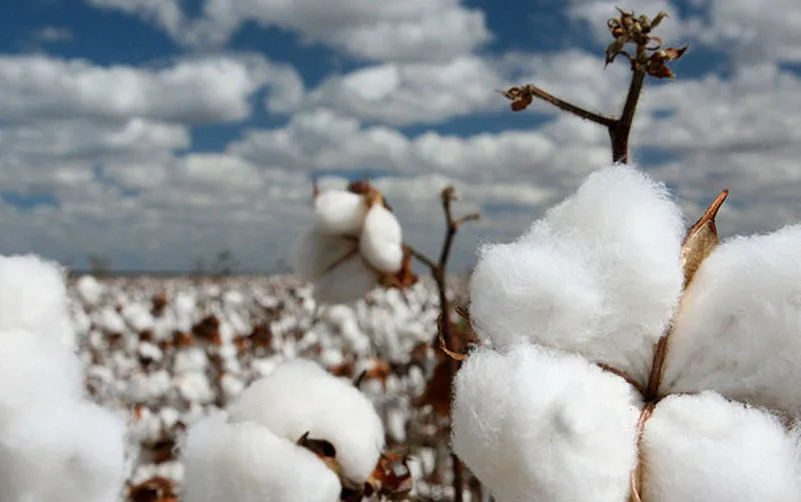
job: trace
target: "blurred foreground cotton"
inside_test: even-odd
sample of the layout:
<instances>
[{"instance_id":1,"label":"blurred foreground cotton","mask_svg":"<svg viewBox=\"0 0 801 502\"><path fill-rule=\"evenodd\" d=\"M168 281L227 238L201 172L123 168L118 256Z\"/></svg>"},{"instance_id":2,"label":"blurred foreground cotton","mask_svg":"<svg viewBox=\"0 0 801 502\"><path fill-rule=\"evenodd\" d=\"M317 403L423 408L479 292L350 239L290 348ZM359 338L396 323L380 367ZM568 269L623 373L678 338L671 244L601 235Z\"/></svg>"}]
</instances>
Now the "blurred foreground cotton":
<instances>
[{"instance_id":1,"label":"blurred foreground cotton","mask_svg":"<svg viewBox=\"0 0 801 502\"><path fill-rule=\"evenodd\" d=\"M470 284L472 324L483 344L473 351L455 379L453 444L456 451L501 502L525 499L532 501L627 501L634 486L647 501L717 500L744 501L801 500L801 479L796 437L786 426L801 413L797 389L801 364L801 226L789 227L767 236L732 239L720 244L701 265L685 294L681 254L685 223L665 187L632 166L614 165L592 173L574 195L555 207L514 243L484 246ZM671 328L663 374L652 372L657 343Z\"/></svg>"},{"instance_id":2,"label":"blurred foreground cotton","mask_svg":"<svg viewBox=\"0 0 801 502\"><path fill-rule=\"evenodd\" d=\"M0 473L0 499L4 502L110 502L121 500L125 469L125 446L126 424L123 418L88 401L84 395L84 378L77 355L70 319L63 272L58 265L30 256L0 257Z\"/></svg>"}]
</instances>

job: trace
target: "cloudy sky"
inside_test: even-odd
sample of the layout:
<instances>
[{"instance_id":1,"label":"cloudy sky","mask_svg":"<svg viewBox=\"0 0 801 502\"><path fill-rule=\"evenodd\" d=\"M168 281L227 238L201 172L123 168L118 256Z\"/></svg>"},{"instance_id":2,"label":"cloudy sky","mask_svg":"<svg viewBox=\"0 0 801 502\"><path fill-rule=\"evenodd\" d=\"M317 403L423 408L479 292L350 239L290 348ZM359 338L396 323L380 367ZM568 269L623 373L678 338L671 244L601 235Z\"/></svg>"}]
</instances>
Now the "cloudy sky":
<instances>
[{"instance_id":1,"label":"cloudy sky","mask_svg":"<svg viewBox=\"0 0 801 502\"><path fill-rule=\"evenodd\" d=\"M604 25L616 5L652 15L663 9L671 15L658 31L668 45L691 41L690 53L672 66L679 79L668 83L649 81L634 128L634 160L677 192L691 218L723 188L732 189L718 226L724 234L769 230L801 219L801 6L796 0L711 0L618 2L581 0L33 0L0 5L0 254L33 252L83 267L89 253L109 256L114 268L133 270L178 270L191 268L198 257L211 258L220 250L231 249L246 269L271 270L287 257L289 244L311 219L310 180L316 176L328 187L370 174L397 210L409 242L433 253L443 233L437 193L451 182L461 195L459 211L482 211L485 220L467 229L456 246L455 268L469 267L479 241L512 239L548 207L573 191L587 173L610 161L606 131L540 104L516 114L494 90L530 81L598 112L617 113L627 88L628 68L622 62L603 69L603 49L610 39Z\"/></svg>"}]
</instances>

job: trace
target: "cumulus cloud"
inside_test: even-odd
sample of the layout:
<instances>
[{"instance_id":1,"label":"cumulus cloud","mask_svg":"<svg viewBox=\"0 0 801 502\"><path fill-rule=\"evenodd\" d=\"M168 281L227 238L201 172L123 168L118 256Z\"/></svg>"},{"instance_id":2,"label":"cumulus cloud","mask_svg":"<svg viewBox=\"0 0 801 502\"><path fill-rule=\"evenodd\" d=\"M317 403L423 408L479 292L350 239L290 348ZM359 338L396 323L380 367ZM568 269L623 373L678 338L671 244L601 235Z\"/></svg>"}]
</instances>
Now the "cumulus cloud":
<instances>
[{"instance_id":1,"label":"cumulus cloud","mask_svg":"<svg viewBox=\"0 0 801 502\"><path fill-rule=\"evenodd\" d=\"M96 7L115 9L147 19L163 29L179 42L191 46L218 46L224 44L245 22L252 21L266 27L276 27L297 33L305 43L323 43L354 57L371 60L446 60L458 55L465 54L489 41L491 36L486 26L484 12L478 9L469 9L462 5L460 0L419 0L396 2L392 0L320 2L313 0L302 0L289 3L281 0L208 0L203 3L200 16L192 19L182 11L178 0L89 0Z\"/></svg>"},{"instance_id":2,"label":"cumulus cloud","mask_svg":"<svg viewBox=\"0 0 801 502\"><path fill-rule=\"evenodd\" d=\"M119 65L99 66L82 59L65 60L43 55L0 56L0 113L5 121L85 117L96 119L129 119L133 117L191 125L237 121L247 118L252 112L251 96L264 85L275 83L276 91L272 98L275 108L287 108L297 99L299 78L290 67L272 65L262 57L209 56L183 60L162 68L143 68Z\"/></svg>"}]
</instances>

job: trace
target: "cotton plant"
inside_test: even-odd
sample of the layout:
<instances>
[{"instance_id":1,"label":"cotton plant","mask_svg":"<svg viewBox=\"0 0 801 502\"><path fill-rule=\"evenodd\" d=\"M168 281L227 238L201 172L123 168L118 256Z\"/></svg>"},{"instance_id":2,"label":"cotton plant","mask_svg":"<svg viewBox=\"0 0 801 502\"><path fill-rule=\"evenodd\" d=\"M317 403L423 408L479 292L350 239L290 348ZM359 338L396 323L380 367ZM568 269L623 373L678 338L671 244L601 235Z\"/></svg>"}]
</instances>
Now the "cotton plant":
<instances>
[{"instance_id":1,"label":"cotton plant","mask_svg":"<svg viewBox=\"0 0 801 502\"><path fill-rule=\"evenodd\" d=\"M400 272L404 263L404 252L401 224L384 202L383 196L369 184L358 183L349 185L348 190L326 190L315 195L314 227L295 245L293 254L294 268L303 279L314 283L314 297L319 303L349 303L365 296L368 292L393 275Z\"/></svg>"},{"instance_id":2,"label":"cotton plant","mask_svg":"<svg viewBox=\"0 0 801 502\"><path fill-rule=\"evenodd\" d=\"M228 500L234 502L261 502L295 500L329 502L360 499L362 495L399 487L383 487L378 484L384 476L382 464L385 436L383 424L372 403L349 381L332 375L316 363L305 359L294 359L279 364L268 376L253 381L225 411L216 411L191 426L182 447L182 460L185 467L184 502L197 502Z\"/></svg>"},{"instance_id":3,"label":"cotton plant","mask_svg":"<svg viewBox=\"0 0 801 502\"><path fill-rule=\"evenodd\" d=\"M122 498L122 485L126 474L125 455L126 422L125 418L86 399L83 367L76 353L75 337L70 322L63 268L33 255L20 256L0 257L0 402L0 500L6 502L113 502Z\"/></svg>"},{"instance_id":4,"label":"cotton plant","mask_svg":"<svg viewBox=\"0 0 801 502\"><path fill-rule=\"evenodd\" d=\"M728 191L722 192L703 217L687 230L680 211L666 188L632 165L616 164L591 173L575 194L558 204L513 243L483 245L470 284L470 321L481 342L470 351L453 383L452 448L499 501L677 502L690 500L777 501L801 500L801 463L798 420L801 413L801 278L801 225L788 226L766 235L738 236L719 243L714 219Z\"/></svg>"}]
</instances>

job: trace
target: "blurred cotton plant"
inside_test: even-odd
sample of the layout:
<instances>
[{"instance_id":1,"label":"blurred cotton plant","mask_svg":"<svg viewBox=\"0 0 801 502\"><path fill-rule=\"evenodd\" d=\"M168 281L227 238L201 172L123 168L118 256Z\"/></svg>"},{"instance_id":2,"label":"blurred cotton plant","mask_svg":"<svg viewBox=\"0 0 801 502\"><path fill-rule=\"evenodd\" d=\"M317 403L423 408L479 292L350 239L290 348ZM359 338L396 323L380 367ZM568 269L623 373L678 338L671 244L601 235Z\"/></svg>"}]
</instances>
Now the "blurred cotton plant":
<instances>
[{"instance_id":1,"label":"blurred cotton plant","mask_svg":"<svg viewBox=\"0 0 801 502\"><path fill-rule=\"evenodd\" d=\"M553 208L513 243L483 246L470 286L470 320L481 342L468 356L455 379L452 444L456 453L501 501L676 501L699 500L764 501L801 500L801 470L797 422L801 413L801 276L801 225L788 226L771 234L732 238L719 244L714 219L728 193L724 190L702 217L686 231L680 210L665 187L634 167L618 164L593 172L575 194Z\"/></svg>"},{"instance_id":2,"label":"blurred cotton plant","mask_svg":"<svg viewBox=\"0 0 801 502\"><path fill-rule=\"evenodd\" d=\"M385 496L404 495L410 488L410 476L392 476L386 469L390 467L383 452L385 445L385 427L369 399L347 380L332 375L316 363L305 359L294 359L281 364L270 375L252 383L227 410L215 412L188 428L182 456L186 468L183 501L188 502L220 501L261 502L294 500L328 502L343 500L361 500L364 495L380 494Z\"/></svg>"},{"instance_id":3,"label":"blurred cotton plant","mask_svg":"<svg viewBox=\"0 0 801 502\"><path fill-rule=\"evenodd\" d=\"M294 269L303 279L314 282L314 298L321 303L347 303L363 297L380 283L393 282L393 276L401 271L404 264L404 251L401 226L396 217L385 204L382 195L366 182L349 185L348 190L329 190L315 194L315 226L295 246L292 254Z\"/></svg>"}]
</instances>

